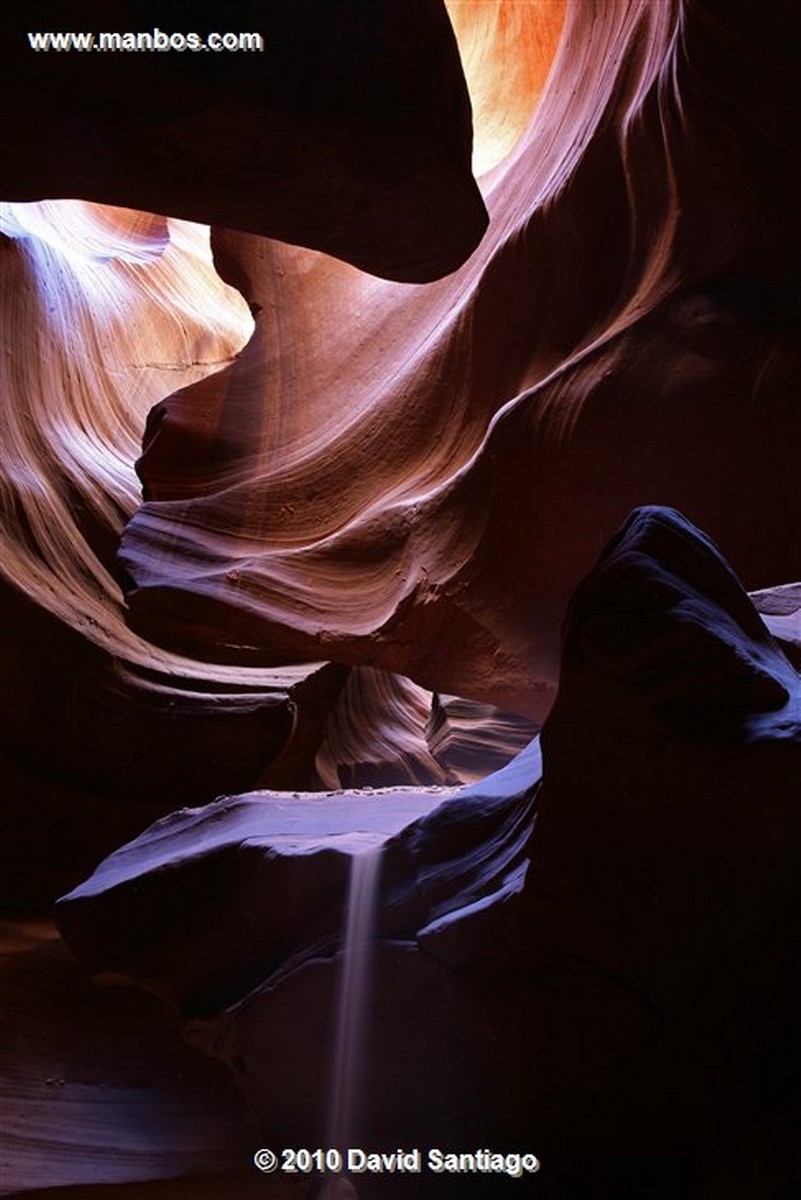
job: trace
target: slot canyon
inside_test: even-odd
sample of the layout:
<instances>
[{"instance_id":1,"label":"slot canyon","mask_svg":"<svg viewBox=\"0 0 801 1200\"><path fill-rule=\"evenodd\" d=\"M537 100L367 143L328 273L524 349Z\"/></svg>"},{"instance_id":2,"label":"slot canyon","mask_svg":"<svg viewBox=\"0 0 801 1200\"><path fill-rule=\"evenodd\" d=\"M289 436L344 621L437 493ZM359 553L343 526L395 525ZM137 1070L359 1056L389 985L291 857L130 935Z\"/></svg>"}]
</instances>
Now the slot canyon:
<instances>
[{"instance_id":1,"label":"slot canyon","mask_svg":"<svg viewBox=\"0 0 801 1200\"><path fill-rule=\"evenodd\" d=\"M801 553L799 276L801 7L793 0L237 0L223 6L167 0L40 0L3 11L0 68L6 146L0 160L0 654L0 931L0 1195L39 1200L493 1200L791 1200L801 1194L801 973ZM168 31L173 45L103 52L35 48L31 30ZM211 49L212 30L259 33L260 49L197 54L187 32Z\"/></svg>"}]
</instances>

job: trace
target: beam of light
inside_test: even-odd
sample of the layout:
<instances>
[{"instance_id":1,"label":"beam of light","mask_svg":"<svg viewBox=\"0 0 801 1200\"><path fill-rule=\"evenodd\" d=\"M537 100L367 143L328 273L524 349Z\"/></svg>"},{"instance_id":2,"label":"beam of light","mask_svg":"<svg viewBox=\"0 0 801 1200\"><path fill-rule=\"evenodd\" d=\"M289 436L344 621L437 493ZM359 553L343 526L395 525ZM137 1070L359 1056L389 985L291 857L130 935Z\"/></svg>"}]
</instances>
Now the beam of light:
<instances>
[{"instance_id":1,"label":"beam of light","mask_svg":"<svg viewBox=\"0 0 801 1200\"><path fill-rule=\"evenodd\" d=\"M135 469L147 412L163 395L215 371L239 351L252 332L252 318L239 293L223 284L213 267L207 227L77 200L0 204L0 402L4 432L0 476L0 571L8 582L90 638L134 658L147 658L150 652L124 626L119 588L90 542L88 527L116 537L141 500Z\"/></svg>"}]
</instances>

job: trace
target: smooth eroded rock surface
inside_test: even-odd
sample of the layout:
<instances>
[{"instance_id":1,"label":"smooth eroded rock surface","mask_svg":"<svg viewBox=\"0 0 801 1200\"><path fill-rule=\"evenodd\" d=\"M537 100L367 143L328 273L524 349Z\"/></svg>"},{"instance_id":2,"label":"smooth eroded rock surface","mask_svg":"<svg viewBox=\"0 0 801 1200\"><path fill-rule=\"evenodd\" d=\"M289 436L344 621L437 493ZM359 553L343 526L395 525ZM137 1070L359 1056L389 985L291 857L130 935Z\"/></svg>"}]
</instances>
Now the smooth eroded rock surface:
<instances>
[{"instance_id":1,"label":"smooth eroded rock surface","mask_svg":"<svg viewBox=\"0 0 801 1200\"><path fill-rule=\"evenodd\" d=\"M223 12L189 11L182 3L117 3L111 11L101 0L84 0L75 15L84 31L106 30L209 35L224 20L226 32L259 34L259 51L37 52L30 48L27 31L63 29L64 11L58 2L39 4L35 13L10 13L3 41L2 96L16 114L0 179L0 193L13 200L77 197L251 231L317 248L389 278L423 281L453 270L471 253L484 231L487 216L470 170L471 132L470 107L455 41L443 7L432 0L411 0L401 10L390 0L365 5L349 0L334 6L318 0L299 0L290 7L268 0L232 0Z\"/></svg>"},{"instance_id":2,"label":"smooth eroded rock surface","mask_svg":"<svg viewBox=\"0 0 801 1200\"><path fill-rule=\"evenodd\" d=\"M326 799L245 797L169 818L116 854L59 905L59 922L69 942L93 969L114 968L166 993L184 1009L189 1039L231 1064L265 1135L301 1142L325 1136L335 1004L343 952L336 952L349 855L385 839L375 926L376 946L366 1016L357 1139L369 1145L487 1143L537 1152L551 1175L519 1184L524 1194L564 1196L592 1182L599 1194L673 1196L718 1175L732 1146L752 1128L781 1141L796 1103L799 873L799 772L801 768L801 682L715 546L678 513L653 506L633 513L574 595L565 624L560 695L539 741L487 781L453 792L412 820L421 794L344 794ZM231 993L218 992L215 970L223 960Z\"/></svg>"}]
</instances>

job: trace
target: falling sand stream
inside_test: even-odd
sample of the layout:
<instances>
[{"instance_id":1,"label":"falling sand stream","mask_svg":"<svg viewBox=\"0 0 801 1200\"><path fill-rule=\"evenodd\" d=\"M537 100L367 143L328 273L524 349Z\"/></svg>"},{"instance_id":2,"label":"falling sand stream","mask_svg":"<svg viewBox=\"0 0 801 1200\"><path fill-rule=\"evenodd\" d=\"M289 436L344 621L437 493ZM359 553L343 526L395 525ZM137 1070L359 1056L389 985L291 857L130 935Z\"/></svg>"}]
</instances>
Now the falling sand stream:
<instances>
[{"instance_id":1,"label":"falling sand stream","mask_svg":"<svg viewBox=\"0 0 801 1200\"><path fill-rule=\"evenodd\" d=\"M370 982L373 935L383 847L379 846L352 855L337 1009L333 1065L328 1103L327 1146L339 1149L344 1157L353 1141L362 1072L365 1028ZM357 1194L345 1176L328 1176L318 1195L323 1200L344 1200Z\"/></svg>"}]
</instances>

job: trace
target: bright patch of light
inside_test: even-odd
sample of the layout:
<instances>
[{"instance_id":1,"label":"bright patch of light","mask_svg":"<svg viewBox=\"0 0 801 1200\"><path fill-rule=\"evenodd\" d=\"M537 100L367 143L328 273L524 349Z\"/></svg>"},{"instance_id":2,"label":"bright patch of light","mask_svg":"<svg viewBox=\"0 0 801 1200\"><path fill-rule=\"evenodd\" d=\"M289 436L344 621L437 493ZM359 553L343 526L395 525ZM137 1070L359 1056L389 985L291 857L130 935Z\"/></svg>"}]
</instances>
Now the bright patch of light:
<instances>
[{"instance_id":1,"label":"bright patch of light","mask_svg":"<svg viewBox=\"0 0 801 1200\"><path fill-rule=\"evenodd\" d=\"M565 0L445 0L457 40L473 109L474 138L473 171L478 178L500 163L514 148L532 117L552 65L564 22Z\"/></svg>"}]
</instances>

